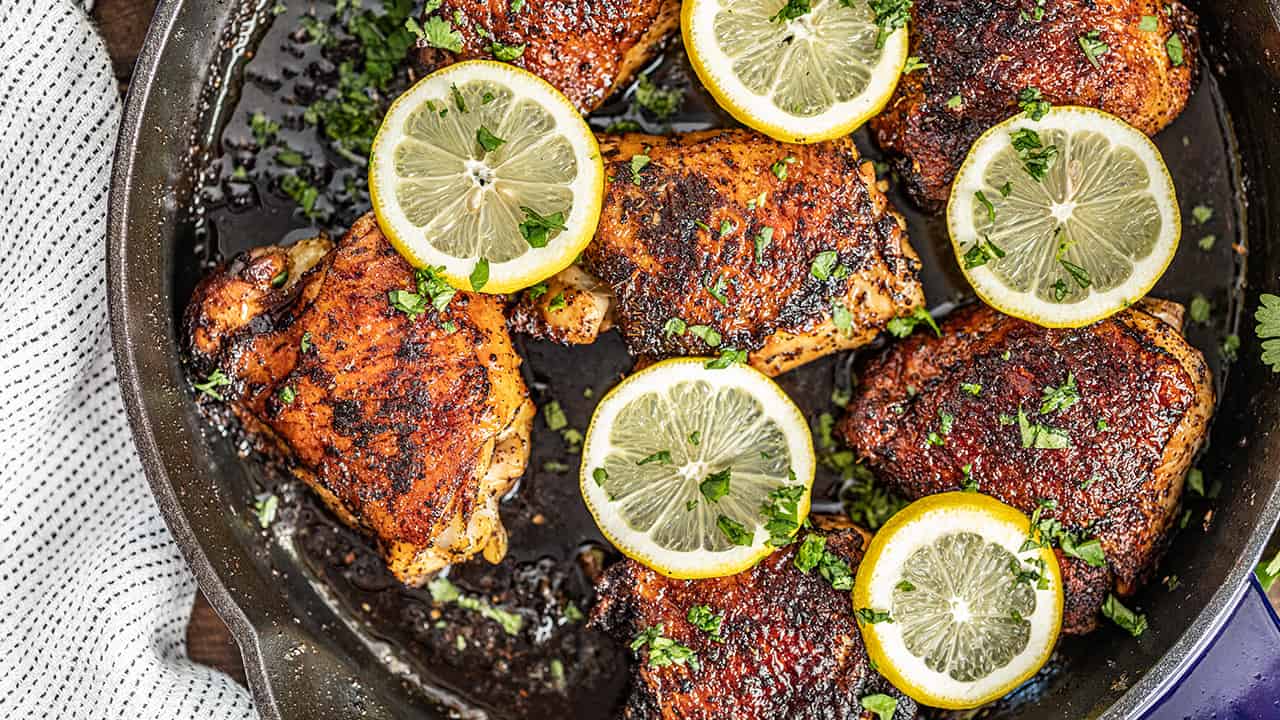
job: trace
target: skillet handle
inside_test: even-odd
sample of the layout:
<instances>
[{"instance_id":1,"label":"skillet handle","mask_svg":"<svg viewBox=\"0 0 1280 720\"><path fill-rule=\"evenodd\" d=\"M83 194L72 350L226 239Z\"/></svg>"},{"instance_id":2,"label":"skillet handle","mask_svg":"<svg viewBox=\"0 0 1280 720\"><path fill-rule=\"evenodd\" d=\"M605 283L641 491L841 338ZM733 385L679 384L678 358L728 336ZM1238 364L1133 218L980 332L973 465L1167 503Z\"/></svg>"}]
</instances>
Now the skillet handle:
<instances>
[{"instance_id":1,"label":"skillet handle","mask_svg":"<svg viewBox=\"0 0 1280 720\"><path fill-rule=\"evenodd\" d=\"M1257 579L1251 575L1249 583L1228 620L1200 658L1144 716L1142 720L1182 720L1186 718L1218 718L1225 719L1280 718L1280 620Z\"/></svg>"}]
</instances>

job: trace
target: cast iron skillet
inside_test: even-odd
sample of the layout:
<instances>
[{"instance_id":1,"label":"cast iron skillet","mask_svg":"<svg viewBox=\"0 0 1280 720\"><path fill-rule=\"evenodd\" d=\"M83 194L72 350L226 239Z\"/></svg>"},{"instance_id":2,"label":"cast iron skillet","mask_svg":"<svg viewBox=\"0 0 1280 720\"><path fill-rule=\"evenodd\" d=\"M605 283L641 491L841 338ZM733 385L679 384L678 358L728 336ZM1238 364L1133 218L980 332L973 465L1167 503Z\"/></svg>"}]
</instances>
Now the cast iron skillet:
<instances>
[{"instance_id":1,"label":"cast iron skillet","mask_svg":"<svg viewBox=\"0 0 1280 720\"><path fill-rule=\"evenodd\" d=\"M160 4L135 74L120 135L112 191L108 248L110 311L122 390L143 464L159 506L204 591L241 645L251 690L263 718L438 717L475 714L460 710L467 683L439 683L424 675L393 639L380 639L328 586L288 537L266 544L247 511L256 484L254 464L232 440L213 432L191 398L178 353L177 321L189 289L175 278L190 276L189 207L198 182L194 156L210 144L206 88L231 81L239 66L220 63L230 47L253 40L238 29L245 13L262 12L262 0L249 7L189 0L166 0ZM1167 685L1178 678L1226 620L1280 513L1280 437L1280 377L1258 362L1259 347L1248 316L1240 325L1240 359L1220 379L1229 389L1217 413L1208 454L1199 463L1209 477L1224 480L1206 531L1179 534L1160 571L1182 579L1177 593L1147 591L1137 600L1150 618L1150 630L1136 642L1111 629L1062 646L1060 661L1066 672L1048 673L1020 699L998 710L1000 717L1132 716L1143 712ZM1234 173L1236 205L1218 210L1231 215L1230 234L1248 249L1243 285L1230 294L1227 332L1233 330L1242 306L1251 314L1259 293L1280 287L1280 0L1233 0L1199 8L1206 51L1205 71L1225 106L1222 131ZM619 687L603 688L594 715L614 700Z\"/></svg>"}]
</instances>

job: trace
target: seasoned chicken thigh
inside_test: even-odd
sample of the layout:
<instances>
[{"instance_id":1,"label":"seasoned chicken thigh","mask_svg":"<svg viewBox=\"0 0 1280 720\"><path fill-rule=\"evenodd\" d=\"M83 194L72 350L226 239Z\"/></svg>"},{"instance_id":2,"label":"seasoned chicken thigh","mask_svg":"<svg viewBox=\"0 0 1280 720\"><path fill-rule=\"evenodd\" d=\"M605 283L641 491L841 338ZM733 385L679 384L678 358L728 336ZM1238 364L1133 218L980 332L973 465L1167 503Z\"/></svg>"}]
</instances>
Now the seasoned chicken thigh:
<instances>
[{"instance_id":1,"label":"seasoned chicken thigh","mask_svg":"<svg viewBox=\"0 0 1280 720\"><path fill-rule=\"evenodd\" d=\"M912 197L930 212L945 205L953 178L973 142L986 129L1019 112L1018 95L1027 88L1036 88L1050 104L1091 106L1118 116L1145 133L1152 135L1170 123L1183 110L1192 89L1198 62L1197 18L1182 3L1147 0L1031 0L1020 2L973 2L969 0L915 0L910 27L910 54L926 66L903 75L896 92L883 113L871 121L871 127L882 149L900 155L896 167Z\"/></svg>"},{"instance_id":2,"label":"seasoned chicken thigh","mask_svg":"<svg viewBox=\"0 0 1280 720\"><path fill-rule=\"evenodd\" d=\"M714 355L729 349L747 352L748 363L771 376L831 353L869 343L890 320L923 306L918 257L907 241L904 222L877 187L871 164L860 161L852 141L845 139L811 145L787 145L746 130L715 130L670 137L631 134L599 138L609 177L599 227L573 277L561 275L539 296L527 293L513 319L517 329L569 343L589 343L609 323L617 323L632 353L647 360L680 355ZM611 312L600 308L612 298Z\"/></svg>"},{"instance_id":3,"label":"seasoned chicken thigh","mask_svg":"<svg viewBox=\"0 0 1280 720\"><path fill-rule=\"evenodd\" d=\"M214 390L226 399L247 430L274 444L290 463L293 472L315 490L343 521L374 535L393 575L407 584L419 584L438 569L481 553L495 563L506 553L506 534L498 515L498 502L524 470L534 408L519 372L520 363L506 329L500 298L458 292L442 311L424 297L418 308L414 269L389 245L370 213L357 221L335 249L323 238L288 247L262 247L227 262L199 283L185 314L188 343L197 369L221 372L228 382Z\"/></svg>"},{"instance_id":4,"label":"seasoned chicken thigh","mask_svg":"<svg viewBox=\"0 0 1280 720\"><path fill-rule=\"evenodd\" d=\"M860 698L880 692L897 697L896 719L916 717L916 704L896 691L872 669L861 638L847 589L836 589L815 570L803 573L794 563L798 542L779 550L750 569L733 576L699 580L679 580L665 577L629 559L608 569L597 588L600 599L591 616L590 625L607 630L627 644L648 631L692 649L694 656L681 663L655 664L652 647L638 647L632 675L632 691L623 716L630 719L713 720L748 718L755 720L811 720L873 718L860 704ZM826 534L825 548L856 570L865 542L856 530L837 530ZM695 605L706 609L694 612L701 628L689 620Z\"/></svg>"},{"instance_id":5,"label":"seasoned chicken thigh","mask_svg":"<svg viewBox=\"0 0 1280 720\"><path fill-rule=\"evenodd\" d=\"M1165 301L1145 301L1106 320L1078 329L1045 329L978 304L956 311L942 325L942 338L919 332L868 362L859 373L861 384L837 432L888 486L913 499L970 485L1030 515L1040 506L1041 517L1056 521L1081 541L1096 537L1105 553L1105 567L1092 567L1079 559L1059 554L1066 596L1064 632L1083 632L1093 628L1106 593L1131 594L1148 575L1162 552L1176 514L1187 468L1202 444L1215 399L1210 374L1203 357L1181 336L1182 307Z\"/></svg>"},{"instance_id":6,"label":"seasoned chicken thigh","mask_svg":"<svg viewBox=\"0 0 1280 720\"><path fill-rule=\"evenodd\" d=\"M503 58L535 74L562 92L581 111L590 112L627 83L655 53L662 41L679 26L680 0L444 0L423 22L446 22L461 36L461 51L454 53L420 41L420 59L431 70L462 60Z\"/></svg>"}]
</instances>

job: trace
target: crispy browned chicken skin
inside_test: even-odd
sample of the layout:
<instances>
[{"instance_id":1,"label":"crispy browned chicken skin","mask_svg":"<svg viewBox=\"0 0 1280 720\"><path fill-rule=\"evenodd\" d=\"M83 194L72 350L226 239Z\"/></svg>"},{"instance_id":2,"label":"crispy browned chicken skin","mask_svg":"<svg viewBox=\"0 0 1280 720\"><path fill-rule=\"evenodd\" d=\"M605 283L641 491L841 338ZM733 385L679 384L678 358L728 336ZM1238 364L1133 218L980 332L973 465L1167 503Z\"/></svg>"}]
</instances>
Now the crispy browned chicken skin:
<instances>
[{"instance_id":1,"label":"crispy browned chicken skin","mask_svg":"<svg viewBox=\"0 0 1280 720\"><path fill-rule=\"evenodd\" d=\"M431 47L420 41L420 59L431 70L462 60L494 58L493 45L524 46L523 52L510 62L541 77L559 90L583 112L590 112L626 83L655 52L661 42L679 26L680 0L525 0L516 11L512 0L446 0L431 14L450 21L462 37L462 49L457 54Z\"/></svg>"},{"instance_id":2,"label":"crispy browned chicken skin","mask_svg":"<svg viewBox=\"0 0 1280 720\"><path fill-rule=\"evenodd\" d=\"M1116 115L1150 135L1165 127L1181 112L1191 92L1198 61L1197 17L1180 3L1157 0L1044 0L1044 15L1038 22L1030 19L1037 2L974 2L970 0L915 0L910 26L910 53L928 66L904 75L884 112L870 122L881 148L901 156L895 165L913 198L929 211L940 210L947 200L952 180L971 145L983 131L1020 111L1016 96L1026 87L1036 87L1051 104L1092 106ZM1079 39L1094 30L1109 49L1097 57L1096 68L1083 51ZM1183 48L1183 64L1174 66L1165 42L1175 34ZM1154 32L1138 28L1145 15L1157 19Z\"/></svg>"},{"instance_id":3,"label":"crispy browned chicken skin","mask_svg":"<svg viewBox=\"0 0 1280 720\"><path fill-rule=\"evenodd\" d=\"M525 300L515 316L516 328L569 343L590 342L607 323L617 322L632 354L646 358L715 354L725 348L749 351L749 364L773 375L822 356L870 342L890 320L923 305L918 257L907 241L904 222L877 187L871 164L861 162L852 141L845 139L811 145L787 145L746 130L715 130L668 137L634 134L601 136L600 143L610 178L595 239L584 253L582 265L600 287L565 292L562 281L535 301ZM710 344L698 327L714 329L720 342ZM611 315L598 300L607 294L614 298ZM673 318L684 324L684 332L675 332L668 324Z\"/></svg>"},{"instance_id":4,"label":"crispy browned chicken skin","mask_svg":"<svg viewBox=\"0 0 1280 720\"><path fill-rule=\"evenodd\" d=\"M861 708L860 698L877 692L898 698L896 718L915 718L916 706L870 668L847 590L836 590L815 571L805 574L792 563L798 542L769 556L754 567L734 576L700 580L669 579L629 559L610 568L596 587L600 598L590 617L592 626L605 629L627 644L643 630L662 624L662 634L696 651L698 668L691 663L654 667L648 664L648 649L640 649L633 664L632 689L624 715L629 719L712 720L747 718L754 720L818 720L875 717ZM856 568L862 556L863 538L856 530L839 530L828 534L826 547ZM688 612L693 605L708 605L715 614L724 613L719 642L689 622Z\"/></svg>"},{"instance_id":5,"label":"crispy browned chicken skin","mask_svg":"<svg viewBox=\"0 0 1280 720\"><path fill-rule=\"evenodd\" d=\"M374 535L395 577L409 584L419 583L438 568L482 553L496 563L506 551L506 535L498 514L498 501L524 469L533 410L505 324L500 299L458 292L443 313L430 309L413 319L390 305L388 291L415 289L414 271L386 241L370 214L358 220L334 250L326 239L305 241L289 248L271 246L248 252L219 267L199 284L186 311L187 338L197 368L223 371L232 384L218 389L249 431L270 440L289 459L292 469L346 522Z\"/></svg>"},{"instance_id":6,"label":"crispy browned chicken skin","mask_svg":"<svg viewBox=\"0 0 1280 720\"><path fill-rule=\"evenodd\" d=\"M1211 376L1203 357L1181 337L1182 307L1162 301L1146 301L1094 325L1078 329L1045 329L978 304L956 311L942 325L942 338L919 332L868 362L858 375L862 383L837 431L889 486L912 499L961 488L966 465L980 490L1031 515L1041 500L1052 499L1057 506L1043 511L1074 533L1099 539L1108 566L1099 569L1060 554L1066 597L1064 632L1086 632L1096 624L1099 607L1112 587L1121 595L1131 594L1150 572L1163 549L1177 510L1185 473L1203 441L1214 400ZM1078 399L1064 408L1042 411L1047 388L1060 388L1073 379ZM1056 444L1027 437L1037 425L1057 430L1069 440L1061 450L1036 447Z\"/></svg>"}]
</instances>

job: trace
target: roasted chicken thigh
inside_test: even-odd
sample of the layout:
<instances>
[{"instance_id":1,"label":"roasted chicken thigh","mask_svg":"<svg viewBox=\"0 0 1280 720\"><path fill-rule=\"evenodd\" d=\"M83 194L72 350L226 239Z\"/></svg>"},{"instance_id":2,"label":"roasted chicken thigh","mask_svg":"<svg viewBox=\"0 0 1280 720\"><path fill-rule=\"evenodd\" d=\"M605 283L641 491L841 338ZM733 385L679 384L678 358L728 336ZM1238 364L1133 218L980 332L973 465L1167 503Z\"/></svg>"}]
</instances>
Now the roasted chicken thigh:
<instances>
[{"instance_id":1,"label":"roasted chicken thigh","mask_svg":"<svg viewBox=\"0 0 1280 720\"><path fill-rule=\"evenodd\" d=\"M877 187L871 163L861 162L852 141L845 139L811 145L787 145L746 130L715 130L670 137L633 134L600 137L609 178L599 226L578 267L554 279L541 294L527 293L513 318L516 329L568 343L588 343L613 322L620 327L631 353L647 360L680 355L714 355L729 349L746 352L749 364L773 376L821 356L870 342L894 317L910 314L925 301L917 275L921 263L907 240L904 222Z\"/></svg>"},{"instance_id":2,"label":"roasted chicken thigh","mask_svg":"<svg viewBox=\"0 0 1280 720\"><path fill-rule=\"evenodd\" d=\"M431 70L462 60L498 58L524 68L556 87L582 112L590 112L627 83L654 54L661 42L679 26L680 0L450 0L442 0L423 22L447 23L460 37L460 51L453 52L421 40L420 59Z\"/></svg>"},{"instance_id":3,"label":"roasted chicken thigh","mask_svg":"<svg viewBox=\"0 0 1280 720\"><path fill-rule=\"evenodd\" d=\"M837 433L876 470L879 479L911 499L970 486L1023 511L1056 522L1082 542L1096 537L1106 555L1100 568L1060 553L1066 597L1064 632L1092 630L1107 592L1129 595L1147 577L1162 552L1177 511L1188 466L1202 444L1215 397L1204 357L1181 336L1182 307L1165 301L1145 301L1106 320L1078 329L1045 329L978 304L956 311L942 325L942 337L919 332L868 362L858 375L862 382Z\"/></svg>"},{"instance_id":4,"label":"roasted chicken thigh","mask_svg":"<svg viewBox=\"0 0 1280 720\"><path fill-rule=\"evenodd\" d=\"M1027 0L1023 2L973 2L969 0L915 0L910 25L910 54L925 66L903 75L892 100L870 124L880 147L898 156L896 167L912 197L930 212L941 209L948 199L951 182L974 140L988 128L1020 111L1019 93L1034 87L1050 104L1091 106L1118 116L1145 133L1152 135L1167 125L1182 111L1192 90L1198 59L1197 17L1178 1L1141 0Z\"/></svg>"},{"instance_id":5,"label":"roasted chicken thigh","mask_svg":"<svg viewBox=\"0 0 1280 720\"><path fill-rule=\"evenodd\" d=\"M897 697L896 718L915 718L916 704L896 691L873 670L862 643L847 589L836 589L815 570L804 572L795 566L797 542L766 557L753 568L733 576L700 580L669 579L629 559L611 567L596 588L600 597L589 622L632 645L648 631L692 649L694 656L681 663L662 664L648 647L637 647L637 660L633 663L632 690L624 716L630 719L713 720L748 718L755 720L811 720L873 718L861 705L859 699L878 692ZM826 548L856 571L865 540L856 530L826 532ZM693 612L704 628L693 625L690 612L697 605L706 610ZM708 618L717 630L713 634L705 630Z\"/></svg>"},{"instance_id":6,"label":"roasted chicken thigh","mask_svg":"<svg viewBox=\"0 0 1280 720\"><path fill-rule=\"evenodd\" d=\"M258 434L286 458L295 474L315 490L342 520L374 535L393 575L407 584L419 584L438 569L481 553L493 563L505 555L507 537L498 514L498 501L524 469L534 408L519 372L520 363L507 332L500 298L458 292L441 311L424 301L416 313L410 296L388 293L417 293L414 270L388 243L370 214L360 218L334 249L326 239L306 240L291 247L261 247L223 264L200 283L186 311L187 339L197 370L221 378L212 390L227 401L250 433Z\"/></svg>"}]
</instances>

